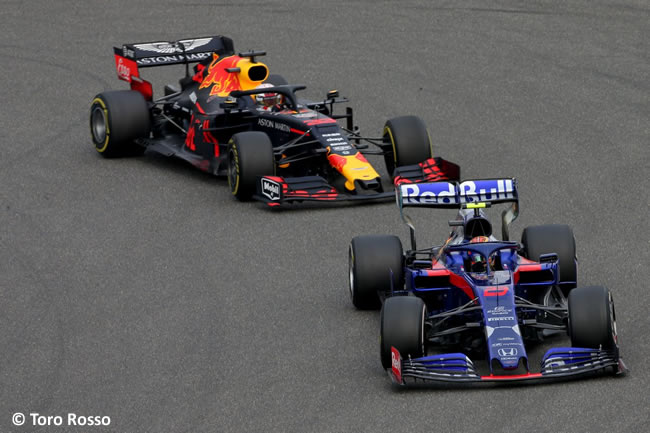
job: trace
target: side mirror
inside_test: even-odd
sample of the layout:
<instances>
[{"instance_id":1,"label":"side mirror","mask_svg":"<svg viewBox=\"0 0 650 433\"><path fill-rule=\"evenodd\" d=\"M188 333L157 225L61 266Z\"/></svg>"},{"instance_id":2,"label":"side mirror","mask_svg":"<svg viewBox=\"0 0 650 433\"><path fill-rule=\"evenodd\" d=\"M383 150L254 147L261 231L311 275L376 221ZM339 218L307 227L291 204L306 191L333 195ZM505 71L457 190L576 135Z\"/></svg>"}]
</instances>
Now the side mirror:
<instances>
[{"instance_id":1,"label":"side mirror","mask_svg":"<svg viewBox=\"0 0 650 433\"><path fill-rule=\"evenodd\" d=\"M339 97L339 93L338 90L332 90L328 92L327 92L326 100L331 100L336 98Z\"/></svg>"}]
</instances>

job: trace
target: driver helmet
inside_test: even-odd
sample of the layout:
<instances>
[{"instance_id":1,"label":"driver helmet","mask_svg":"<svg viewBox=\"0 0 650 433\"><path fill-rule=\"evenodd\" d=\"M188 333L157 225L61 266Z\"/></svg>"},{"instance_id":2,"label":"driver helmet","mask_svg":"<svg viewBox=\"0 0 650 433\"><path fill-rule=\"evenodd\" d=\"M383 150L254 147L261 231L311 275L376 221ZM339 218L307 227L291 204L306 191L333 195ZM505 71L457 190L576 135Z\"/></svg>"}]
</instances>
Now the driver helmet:
<instances>
[{"instance_id":1,"label":"driver helmet","mask_svg":"<svg viewBox=\"0 0 650 433\"><path fill-rule=\"evenodd\" d=\"M485 258L480 254L469 251L470 259L470 272L479 273L485 273L487 270L487 266ZM489 242L489 237L485 236L478 236L471 239L470 243L478 243Z\"/></svg>"},{"instance_id":2,"label":"driver helmet","mask_svg":"<svg viewBox=\"0 0 650 433\"><path fill-rule=\"evenodd\" d=\"M283 101L283 97L281 94L270 92L266 93L261 93L255 94L255 99L258 106L263 109L267 110L276 105L280 105ZM256 88L261 89L265 88L274 87L271 83L263 83Z\"/></svg>"}]
</instances>

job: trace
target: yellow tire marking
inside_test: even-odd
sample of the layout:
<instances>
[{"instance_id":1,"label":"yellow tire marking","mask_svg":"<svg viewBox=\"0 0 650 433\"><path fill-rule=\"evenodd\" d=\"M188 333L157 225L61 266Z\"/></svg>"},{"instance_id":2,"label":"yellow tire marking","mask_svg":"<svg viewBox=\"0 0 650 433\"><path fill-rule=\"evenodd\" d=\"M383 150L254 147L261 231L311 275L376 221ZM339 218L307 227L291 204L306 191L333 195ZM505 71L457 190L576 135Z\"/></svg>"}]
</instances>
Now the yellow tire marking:
<instances>
[{"instance_id":1,"label":"yellow tire marking","mask_svg":"<svg viewBox=\"0 0 650 433\"><path fill-rule=\"evenodd\" d=\"M102 108L104 112L105 118L105 125L106 133L105 131L106 137L104 143L99 148L96 142L95 147L98 152L102 153L106 150L108 146L110 133L108 111L104 102L102 98L96 97L92 102L91 106L95 104L95 103L99 104ZM92 130L91 133L92 135Z\"/></svg>"},{"instance_id":2,"label":"yellow tire marking","mask_svg":"<svg viewBox=\"0 0 650 433\"><path fill-rule=\"evenodd\" d=\"M392 145L395 167L397 167L397 158L395 141L391 130L389 126L385 126L383 135L388 134Z\"/></svg>"}]
</instances>

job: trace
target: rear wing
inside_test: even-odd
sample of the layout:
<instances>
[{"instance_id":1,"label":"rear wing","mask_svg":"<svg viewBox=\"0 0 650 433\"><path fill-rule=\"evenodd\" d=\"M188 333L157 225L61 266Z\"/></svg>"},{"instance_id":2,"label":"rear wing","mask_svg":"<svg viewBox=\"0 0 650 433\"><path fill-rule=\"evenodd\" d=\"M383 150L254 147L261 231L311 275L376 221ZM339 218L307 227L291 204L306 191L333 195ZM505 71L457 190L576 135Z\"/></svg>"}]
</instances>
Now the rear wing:
<instances>
[{"instance_id":1,"label":"rear wing","mask_svg":"<svg viewBox=\"0 0 650 433\"><path fill-rule=\"evenodd\" d=\"M411 218L403 212L403 207L419 207L457 209L474 209L478 213L480 208L485 208L497 203L512 203L512 207L502 212L502 237L505 241L509 240L509 225L518 217L518 195L516 179L512 178L469 180L461 182L440 182L405 184L400 184L396 190L396 198L401 218L410 230L412 249L416 250L415 229Z\"/></svg>"},{"instance_id":2,"label":"rear wing","mask_svg":"<svg viewBox=\"0 0 650 433\"><path fill-rule=\"evenodd\" d=\"M224 36L210 36L176 41L164 41L128 44L124 44L121 48L114 47L115 64L118 78L129 83L132 90L140 91L147 100L152 100L153 93L151 84L140 77L139 68L178 64L186 64L186 74L189 78L189 63L199 62L210 57L212 53L229 55L234 53L233 41L229 38Z\"/></svg>"},{"instance_id":3,"label":"rear wing","mask_svg":"<svg viewBox=\"0 0 650 433\"><path fill-rule=\"evenodd\" d=\"M397 201L400 208L409 206L430 207L453 208L474 207L470 205L482 203L489 204L508 202L518 202L518 196L515 179L510 177L505 179L469 180L461 182L441 182L410 184L400 184L397 190Z\"/></svg>"},{"instance_id":4,"label":"rear wing","mask_svg":"<svg viewBox=\"0 0 650 433\"><path fill-rule=\"evenodd\" d=\"M120 48L115 47L115 54L135 62L139 68L167 65L199 62L209 57L212 53L225 54L234 54L234 47L232 39L224 36L210 36L204 37L185 39L177 41L162 41L141 43L125 44Z\"/></svg>"}]
</instances>

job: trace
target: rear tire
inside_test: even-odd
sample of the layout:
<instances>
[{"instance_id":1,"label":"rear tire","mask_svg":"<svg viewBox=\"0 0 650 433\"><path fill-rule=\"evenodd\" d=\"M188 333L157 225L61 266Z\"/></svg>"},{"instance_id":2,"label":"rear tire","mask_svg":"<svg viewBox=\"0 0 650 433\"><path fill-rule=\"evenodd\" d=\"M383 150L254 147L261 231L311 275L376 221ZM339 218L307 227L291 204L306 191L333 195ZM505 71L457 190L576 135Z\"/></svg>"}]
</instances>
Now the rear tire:
<instances>
[{"instance_id":1,"label":"rear tire","mask_svg":"<svg viewBox=\"0 0 650 433\"><path fill-rule=\"evenodd\" d=\"M380 235L360 236L352 239L349 249L349 288L352 302L357 309L368 310L379 309L381 305L379 292L389 292L392 285L395 290L401 290L404 284L403 269L403 251L400 239L396 236Z\"/></svg>"},{"instance_id":2,"label":"rear tire","mask_svg":"<svg viewBox=\"0 0 650 433\"><path fill-rule=\"evenodd\" d=\"M424 356L425 352L424 337L424 322L427 314L425 304L422 299L412 296L397 296L386 299L381 312L380 351L382 365L385 369L391 367L391 347L395 347L399 351L402 358L412 357L417 358Z\"/></svg>"},{"instance_id":3,"label":"rear tire","mask_svg":"<svg viewBox=\"0 0 650 433\"><path fill-rule=\"evenodd\" d=\"M138 145L133 141L138 138L146 138L150 136L151 126L150 110L142 94L136 91L127 90L123 91L111 91L100 93L93 99L90 110L90 127L91 137L96 150L103 156L107 158L140 154L144 153L144 147Z\"/></svg>"},{"instance_id":4,"label":"rear tire","mask_svg":"<svg viewBox=\"0 0 650 433\"><path fill-rule=\"evenodd\" d=\"M531 260L539 261L541 255L549 253L557 253L559 261L559 282L573 282L574 284L561 285L566 296L568 291L576 287L577 277L576 252L575 239L571 228L567 225L555 224L557 225L548 225L532 226L525 228L522 234L522 242L525 257Z\"/></svg>"},{"instance_id":5,"label":"rear tire","mask_svg":"<svg viewBox=\"0 0 650 433\"><path fill-rule=\"evenodd\" d=\"M391 149L385 156L386 166L390 176L392 176L394 169L398 167L420 163L427 159L432 158L433 154L432 145L428 131L423 121L418 116L404 116L391 119L386 122L383 133L383 140L385 147Z\"/></svg>"},{"instance_id":6,"label":"rear tire","mask_svg":"<svg viewBox=\"0 0 650 433\"><path fill-rule=\"evenodd\" d=\"M275 162L272 144L268 136L264 132L251 131L238 133L233 135L229 142L228 155L228 181L231 192L238 200L245 201L249 200L256 191L256 184L258 176L273 175L275 170Z\"/></svg>"},{"instance_id":7,"label":"rear tire","mask_svg":"<svg viewBox=\"0 0 650 433\"><path fill-rule=\"evenodd\" d=\"M608 289L602 286L591 286L573 289L570 293L568 300L568 309L569 315L568 330L573 347L594 348L602 348L606 350L611 350L617 347L616 321L613 298Z\"/></svg>"}]
</instances>

